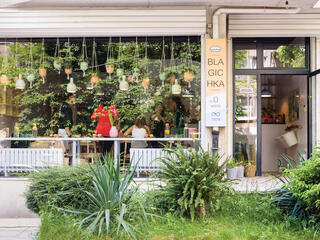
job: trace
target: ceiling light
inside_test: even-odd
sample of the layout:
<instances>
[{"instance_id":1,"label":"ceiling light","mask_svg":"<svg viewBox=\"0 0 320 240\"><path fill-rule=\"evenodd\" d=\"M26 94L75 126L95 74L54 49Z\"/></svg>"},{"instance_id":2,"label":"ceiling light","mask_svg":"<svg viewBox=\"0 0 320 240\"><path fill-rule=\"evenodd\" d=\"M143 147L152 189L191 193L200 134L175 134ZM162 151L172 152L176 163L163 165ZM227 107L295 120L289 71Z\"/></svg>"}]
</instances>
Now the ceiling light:
<instances>
[{"instance_id":1,"label":"ceiling light","mask_svg":"<svg viewBox=\"0 0 320 240\"><path fill-rule=\"evenodd\" d=\"M272 92L268 90L265 88L261 91L261 97L263 98L267 98L272 97Z\"/></svg>"}]
</instances>

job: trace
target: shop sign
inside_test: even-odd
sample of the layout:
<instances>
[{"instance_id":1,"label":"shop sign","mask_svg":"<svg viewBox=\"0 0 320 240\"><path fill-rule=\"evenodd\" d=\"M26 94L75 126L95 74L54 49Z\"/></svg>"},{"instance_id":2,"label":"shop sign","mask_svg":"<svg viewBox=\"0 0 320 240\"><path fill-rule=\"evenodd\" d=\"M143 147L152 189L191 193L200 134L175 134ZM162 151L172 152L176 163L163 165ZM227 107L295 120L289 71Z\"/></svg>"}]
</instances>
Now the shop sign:
<instances>
[{"instance_id":1,"label":"shop sign","mask_svg":"<svg viewBox=\"0 0 320 240\"><path fill-rule=\"evenodd\" d=\"M226 45L226 39L207 39L206 42L206 126L210 127L219 126L226 126L226 95L227 67L226 62L227 58Z\"/></svg>"}]
</instances>

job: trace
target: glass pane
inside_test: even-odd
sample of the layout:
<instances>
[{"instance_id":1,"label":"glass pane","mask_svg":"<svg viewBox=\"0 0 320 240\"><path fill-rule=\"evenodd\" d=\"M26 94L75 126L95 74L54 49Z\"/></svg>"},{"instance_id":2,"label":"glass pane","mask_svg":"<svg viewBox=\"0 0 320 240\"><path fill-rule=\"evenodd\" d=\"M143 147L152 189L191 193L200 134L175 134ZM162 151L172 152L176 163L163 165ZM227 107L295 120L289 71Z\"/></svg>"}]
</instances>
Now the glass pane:
<instances>
[{"instance_id":1,"label":"glass pane","mask_svg":"<svg viewBox=\"0 0 320 240\"><path fill-rule=\"evenodd\" d=\"M257 67L257 59L256 42L254 41L250 42L249 40L246 40L246 42L236 41L234 43L235 55L234 60L235 58L235 69L256 69Z\"/></svg>"},{"instance_id":2,"label":"glass pane","mask_svg":"<svg viewBox=\"0 0 320 240\"><path fill-rule=\"evenodd\" d=\"M256 75L235 75L235 91L236 95L235 104L235 156L238 161L242 161L247 162L256 163L257 139L257 79Z\"/></svg>"},{"instance_id":3,"label":"glass pane","mask_svg":"<svg viewBox=\"0 0 320 240\"><path fill-rule=\"evenodd\" d=\"M306 52L305 39L303 38L293 38L287 39L279 39L264 43L263 50L264 63L264 67L287 68L305 68L305 56Z\"/></svg>"}]
</instances>

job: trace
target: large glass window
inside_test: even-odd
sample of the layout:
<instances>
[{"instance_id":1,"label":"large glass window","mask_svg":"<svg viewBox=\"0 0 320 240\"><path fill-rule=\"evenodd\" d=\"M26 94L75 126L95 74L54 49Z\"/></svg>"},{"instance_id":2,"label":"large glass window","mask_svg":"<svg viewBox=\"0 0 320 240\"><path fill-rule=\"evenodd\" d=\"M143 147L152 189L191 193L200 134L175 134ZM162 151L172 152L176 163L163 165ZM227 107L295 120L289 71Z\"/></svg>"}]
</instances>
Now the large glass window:
<instances>
[{"instance_id":1,"label":"large glass window","mask_svg":"<svg viewBox=\"0 0 320 240\"><path fill-rule=\"evenodd\" d=\"M240 40L236 42L234 56L235 65L235 69L256 69L257 67L257 52L256 47L257 49L256 41L254 40L248 40L244 42Z\"/></svg>"},{"instance_id":2,"label":"large glass window","mask_svg":"<svg viewBox=\"0 0 320 240\"><path fill-rule=\"evenodd\" d=\"M306 49L305 38L283 38L285 39L265 40L263 44L263 66L269 68L306 68Z\"/></svg>"},{"instance_id":3,"label":"large glass window","mask_svg":"<svg viewBox=\"0 0 320 240\"><path fill-rule=\"evenodd\" d=\"M37 129L37 136L56 136L59 131L59 124L69 124L72 136L86 137L101 136L101 132L97 132L99 121L92 115L102 104L102 110L110 110L112 105L118 109L118 116L115 122L109 123L116 125L123 133L139 119L149 128L154 137L164 137L166 122L170 131L168 137L183 137L184 127L188 124L189 134L194 132L197 137L198 125L200 118L200 37L158 37L142 38L134 38L38 39L33 39L12 41L3 39L0 43L0 130L9 128L9 135L29 137L36 133L33 129ZM61 112L70 93L74 93L76 97L70 106L72 110L64 111L68 116L68 121L61 121ZM158 126L160 120L164 122Z\"/></svg>"}]
</instances>

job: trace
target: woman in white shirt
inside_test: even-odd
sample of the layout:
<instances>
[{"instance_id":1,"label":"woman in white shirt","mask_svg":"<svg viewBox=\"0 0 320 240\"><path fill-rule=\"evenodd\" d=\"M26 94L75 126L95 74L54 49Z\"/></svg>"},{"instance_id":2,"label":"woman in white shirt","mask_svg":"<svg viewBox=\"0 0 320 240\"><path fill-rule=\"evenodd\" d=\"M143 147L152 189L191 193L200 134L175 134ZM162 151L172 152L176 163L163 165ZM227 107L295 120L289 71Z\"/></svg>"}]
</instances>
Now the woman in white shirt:
<instances>
[{"instance_id":1,"label":"woman in white shirt","mask_svg":"<svg viewBox=\"0 0 320 240\"><path fill-rule=\"evenodd\" d=\"M146 125L145 120L144 118L137 118L134 125L129 128L124 134L124 136L129 136L127 135L131 134L133 138L144 138L149 136L150 134L150 130L148 126ZM143 148L147 147L147 145L146 141L132 141L131 146L133 148Z\"/></svg>"}]
</instances>

